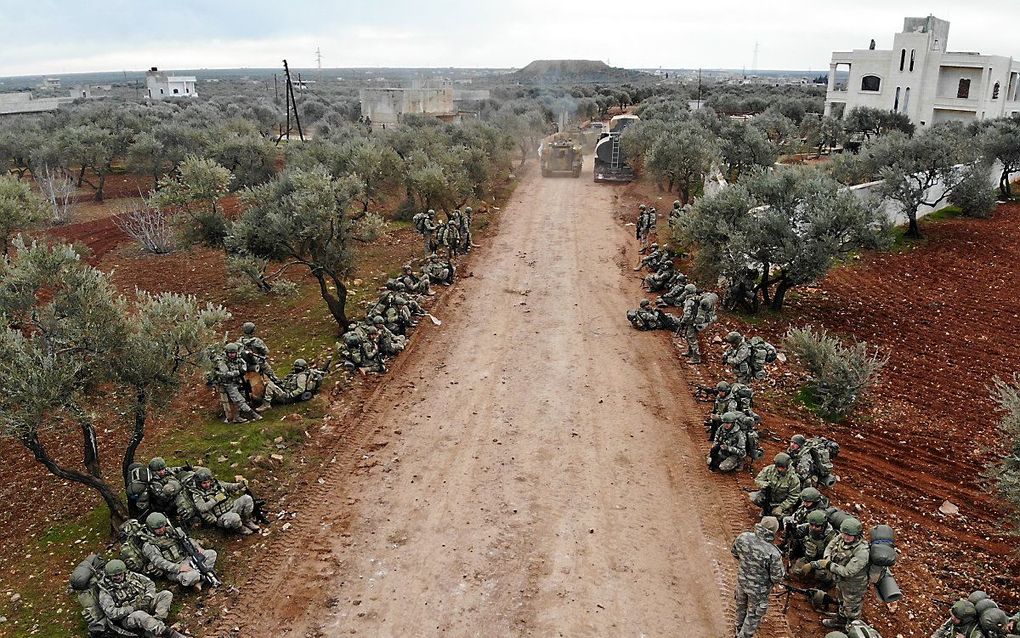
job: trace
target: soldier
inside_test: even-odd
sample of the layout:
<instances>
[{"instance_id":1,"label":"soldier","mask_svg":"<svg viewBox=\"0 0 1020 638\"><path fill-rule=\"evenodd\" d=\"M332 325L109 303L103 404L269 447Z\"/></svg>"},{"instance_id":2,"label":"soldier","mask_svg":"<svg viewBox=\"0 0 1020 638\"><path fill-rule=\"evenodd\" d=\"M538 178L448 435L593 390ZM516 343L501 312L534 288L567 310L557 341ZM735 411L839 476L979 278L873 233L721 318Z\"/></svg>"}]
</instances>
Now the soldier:
<instances>
[{"instance_id":1,"label":"soldier","mask_svg":"<svg viewBox=\"0 0 1020 638\"><path fill-rule=\"evenodd\" d=\"M461 243L460 246L460 252L465 253L469 252L472 246L474 245L472 241L471 226L473 218L473 211L472 207L468 206L463 209L460 219L460 224L459 231Z\"/></svg>"},{"instance_id":2,"label":"soldier","mask_svg":"<svg viewBox=\"0 0 1020 638\"><path fill-rule=\"evenodd\" d=\"M180 536L183 532L174 528L162 513L151 513L145 520L146 530L142 547L143 554L155 571L165 578L186 587L193 587L199 592L202 588L202 577L194 562L183 545ZM202 548L196 541L192 540L192 544L204 558L204 563L210 570L214 568L218 556L214 550Z\"/></svg>"},{"instance_id":3,"label":"soldier","mask_svg":"<svg viewBox=\"0 0 1020 638\"><path fill-rule=\"evenodd\" d=\"M242 326L243 336L239 342L242 347L243 356L249 371L254 371L264 375L274 382L279 382L268 360L269 349L263 340L255 335L256 325L251 322L245 322Z\"/></svg>"},{"instance_id":4,"label":"soldier","mask_svg":"<svg viewBox=\"0 0 1020 638\"><path fill-rule=\"evenodd\" d=\"M423 267L423 272L429 279L431 283L440 283L444 285L452 285L455 275L455 268L449 260L445 262L441 261L437 254L433 252Z\"/></svg>"},{"instance_id":5,"label":"soldier","mask_svg":"<svg viewBox=\"0 0 1020 638\"><path fill-rule=\"evenodd\" d=\"M753 638L767 611L770 592L775 585L781 583L785 577L781 553L773 543L779 526L778 521L773 517L764 517L754 528L754 532L744 532L737 537L731 549L731 553L739 562L735 593L736 607L736 638Z\"/></svg>"},{"instance_id":6,"label":"soldier","mask_svg":"<svg viewBox=\"0 0 1020 638\"><path fill-rule=\"evenodd\" d=\"M792 513L798 502L801 486L800 480L796 473L789 470L790 458L786 453L779 453L774 458L774 463L761 470L754 480L759 490L750 494L751 501L762 508L763 513L781 518Z\"/></svg>"},{"instance_id":7,"label":"soldier","mask_svg":"<svg viewBox=\"0 0 1020 638\"><path fill-rule=\"evenodd\" d=\"M688 297L684 304L683 314L680 323L688 348L685 356L689 357L692 364L701 364L700 334L716 320L715 307L716 296L712 293L702 293L704 294Z\"/></svg>"},{"instance_id":8,"label":"soldier","mask_svg":"<svg viewBox=\"0 0 1020 638\"><path fill-rule=\"evenodd\" d=\"M657 211L653 205L646 210L646 239L656 233L657 227Z\"/></svg>"},{"instance_id":9,"label":"soldier","mask_svg":"<svg viewBox=\"0 0 1020 638\"><path fill-rule=\"evenodd\" d=\"M184 638L184 635L167 626L165 622L168 616L173 597L172 593L166 590L157 592L152 580L143 575L128 571L123 561L115 559L105 564L103 577L98 584L99 606L110 623L130 632L139 632L146 638Z\"/></svg>"},{"instance_id":10,"label":"soldier","mask_svg":"<svg viewBox=\"0 0 1020 638\"><path fill-rule=\"evenodd\" d=\"M456 210L448 216L448 221L443 225L440 237L440 244L446 247L448 259L458 254L460 243L460 233L459 229L460 221L460 212Z\"/></svg>"},{"instance_id":11,"label":"soldier","mask_svg":"<svg viewBox=\"0 0 1020 638\"><path fill-rule=\"evenodd\" d=\"M800 434L796 434L792 436L788 445L787 453L791 459L791 465L801 478L802 485L812 485L809 481L810 477L810 461L807 462L808 470L808 475L802 474L802 469L805 465L805 460L801 457L809 452L804 448L807 441L806 437Z\"/></svg>"},{"instance_id":12,"label":"soldier","mask_svg":"<svg viewBox=\"0 0 1020 638\"><path fill-rule=\"evenodd\" d=\"M736 425L738 415L734 412L728 412L721 416L721 425L716 431L714 443L707 460L710 470L724 472L730 472L740 468L746 456L746 437L743 430Z\"/></svg>"},{"instance_id":13,"label":"soldier","mask_svg":"<svg viewBox=\"0 0 1020 638\"><path fill-rule=\"evenodd\" d=\"M150 478L145 491L138 498L137 507L140 512L153 511L164 512L173 511L175 495L164 492L167 483L191 468L181 467L168 467L166 461L161 457L153 457L148 464Z\"/></svg>"},{"instance_id":14,"label":"soldier","mask_svg":"<svg viewBox=\"0 0 1020 638\"><path fill-rule=\"evenodd\" d=\"M825 497L814 487L809 486L802 489L799 496L799 504L797 508L784 522L785 528L790 529L804 523L811 512L816 511L826 511L830 504L829 499Z\"/></svg>"},{"instance_id":15,"label":"soldier","mask_svg":"<svg viewBox=\"0 0 1020 638\"><path fill-rule=\"evenodd\" d=\"M429 278L427 276L419 277L415 275L410 264L403 265L402 273L397 282L404 285L405 289L411 293L425 295L431 295Z\"/></svg>"},{"instance_id":16,"label":"soldier","mask_svg":"<svg viewBox=\"0 0 1020 638\"><path fill-rule=\"evenodd\" d=\"M341 337L341 341L338 345L338 352L341 358L343 367L352 372L362 367L362 344L363 340L367 340L367 335L363 338L360 333L354 330L350 330Z\"/></svg>"},{"instance_id":17,"label":"soldier","mask_svg":"<svg viewBox=\"0 0 1020 638\"><path fill-rule=\"evenodd\" d=\"M824 510L816 508L808 513L803 523L799 524L792 532L792 537L796 539L795 543L791 543L790 559L794 559L790 571L804 578L812 578L821 585L827 586L831 584L832 577L826 568L814 568L814 563L824 558L824 551L835 537L837 533L828 520L827 514Z\"/></svg>"},{"instance_id":18,"label":"soldier","mask_svg":"<svg viewBox=\"0 0 1020 638\"><path fill-rule=\"evenodd\" d=\"M225 415L224 422L246 423L250 420L261 420L262 416L252 409L242 391L241 387L247 368L245 361L240 355L241 347L238 343L228 343L225 348L223 356L214 359L214 368L211 375L211 380L219 387ZM232 420L229 416L236 411L236 415Z\"/></svg>"},{"instance_id":19,"label":"soldier","mask_svg":"<svg viewBox=\"0 0 1020 638\"><path fill-rule=\"evenodd\" d=\"M725 341L730 345L723 354L723 362L731 366L738 381L744 384L750 384L753 379L753 373L751 369L750 358L752 355L751 349L749 344L739 332L732 331L726 335Z\"/></svg>"},{"instance_id":20,"label":"soldier","mask_svg":"<svg viewBox=\"0 0 1020 638\"><path fill-rule=\"evenodd\" d=\"M956 638L962 636L969 638L977 631L978 623L977 611L973 603L965 599L960 599L953 604L950 610L950 617L932 634L931 638Z\"/></svg>"},{"instance_id":21,"label":"soldier","mask_svg":"<svg viewBox=\"0 0 1020 638\"><path fill-rule=\"evenodd\" d=\"M1001 609L997 607L992 607L978 613L979 625L984 635L988 638L1005 638L1010 619L1006 613Z\"/></svg>"},{"instance_id":22,"label":"soldier","mask_svg":"<svg viewBox=\"0 0 1020 638\"><path fill-rule=\"evenodd\" d=\"M172 508L168 509L165 513L174 516L179 525L184 528L190 527L197 516L197 512L193 501L188 490L183 486L181 482L175 479L170 479L163 488L163 494L166 499L172 502Z\"/></svg>"},{"instance_id":23,"label":"soldier","mask_svg":"<svg viewBox=\"0 0 1020 638\"><path fill-rule=\"evenodd\" d=\"M678 271L674 278L674 282L663 295L659 297L658 304L668 306L678 307L682 308L687 298L698 294L697 287L693 284L687 283L687 277Z\"/></svg>"},{"instance_id":24,"label":"soldier","mask_svg":"<svg viewBox=\"0 0 1020 638\"><path fill-rule=\"evenodd\" d=\"M882 638L876 629L859 620L847 624L846 633L836 631L827 633L825 638Z\"/></svg>"},{"instance_id":25,"label":"soldier","mask_svg":"<svg viewBox=\"0 0 1020 638\"><path fill-rule=\"evenodd\" d=\"M657 292L663 290L673 278L676 272L672 259L662 263L658 269L644 278L643 285L649 292Z\"/></svg>"},{"instance_id":26,"label":"soldier","mask_svg":"<svg viewBox=\"0 0 1020 638\"><path fill-rule=\"evenodd\" d=\"M373 327L367 328L367 339L361 345L361 357L362 361L361 370L368 372L374 372L380 374L387 372L382 359L378 344L379 332Z\"/></svg>"},{"instance_id":27,"label":"soldier","mask_svg":"<svg viewBox=\"0 0 1020 638\"><path fill-rule=\"evenodd\" d=\"M681 207L681 203L679 200L675 200L674 202L668 218L668 224L671 228L675 228L678 222L682 215L683 211Z\"/></svg>"},{"instance_id":28,"label":"soldier","mask_svg":"<svg viewBox=\"0 0 1020 638\"><path fill-rule=\"evenodd\" d=\"M645 253L647 242L647 221L646 204L640 204L635 226L636 239L639 243L639 253Z\"/></svg>"},{"instance_id":29,"label":"soldier","mask_svg":"<svg viewBox=\"0 0 1020 638\"><path fill-rule=\"evenodd\" d=\"M379 331L379 347L382 354L388 357L393 357L403 351L406 346L407 341L405 336L396 334L386 327L385 319L381 316L377 315L372 319L374 328Z\"/></svg>"},{"instance_id":30,"label":"soldier","mask_svg":"<svg viewBox=\"0 0 1020 638\"><path fill-rule=\"evenodd\" d=\"M299 358L294 361L291 374L287 375L278 385L267 386L265 400L268 405L274 402L278 404L287 404L310 400L318 390L326 373L325 371L311 368L304 359Z\"/></svg>"},{"instance_id":31,"label":"soldier","mask_svg":"<svg viewBox=\"0 0 1020 638\"><path fill-rule=\"evenodd\" d=\"M424 254L428 255L435 250L434 240L433 237L437 229L436 222L436 214L433 209L429 209L426 213L418 212L412 219L416 231L423 235Z\"/></svg>"},{"instance_id":32,"label":"soldier","mask_svg":"<svg viewBox=\"0 0 1020 638\"><path fill-rule=\"evenodd\" d=\"M230 531L240 531L244 536L260 531L260 527L252 520L254 509L254 499L245 490L245 484L227 482L216 480L210 469L202 467L197 469L192 479L188 484L188 489L198 515L204 524L211 527L217 527Z\"/></svg>"},{"instance_id":33,"label":"soldier","mask_svg":"<svg viewBox=\"0 0 1020 638\"><path fill-rule=\"evenodd\" d=\"M731 386L727 381L719 381L715 388L715 396L712 411L706 419L704 425L708 433L708 439L714 442L716 432L722 421L722 416L728 412L737 412L737 406L736 401L732 399Z\"/></svg>"},{"instance_id":34,"label":"soldier","mask_svg":"<svg viewBox=\"0 0 1020 638\"><path fill-rule=\"evenodd\" d=\"M657 268L662 254L659 249L658 243L652 243L650 247L651 251L648 255L640 259L638 264L633 270L638 271L648 266L654 273L654 269Z\"/></svg>"},{"instance_id":35,"label":"soldier","mask_svg":"<svg viewBox=\"0 0 1020 638\"><path fill-rule=\"evenodd\" d=\"M870 550L863 537L863 526L859 520L849 516L840 525L840 534L834 538L826 548L822 559L811 562L813 569L828 569L839 593L839 610L836 618L827 618L821 622L827 628L843 629L851 621L859 619L862 615L863 599L868 586Z\"/></svg>"}]
</instances>

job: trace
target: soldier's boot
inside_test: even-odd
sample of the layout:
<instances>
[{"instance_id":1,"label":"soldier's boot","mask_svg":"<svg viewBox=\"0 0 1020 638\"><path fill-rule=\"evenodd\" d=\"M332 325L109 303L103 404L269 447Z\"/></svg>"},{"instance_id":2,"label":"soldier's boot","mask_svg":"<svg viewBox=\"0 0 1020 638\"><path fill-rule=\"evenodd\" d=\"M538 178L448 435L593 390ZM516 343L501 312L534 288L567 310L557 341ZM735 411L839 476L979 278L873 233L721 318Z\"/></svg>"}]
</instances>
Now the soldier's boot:
<instances>
[{"instance_id":1,"label":"soldier's boot","mask_svg":"<svg viewBox=\"0 0 1020 638\"><path fill-rule=\"evenodd\" d=\"M261 531L261 527L251 520L243 521L243 526L253 532L257 532Z\"/></svg>"},{"instance_id":2,"label":"soldier's boot","mask_svg":"<svg viewBox=\"0 0 1020 638\"><path fill-rule=\"evenodd\" d=\"M161 635L165 638L187 638L186 635L170 627L167 627L166 631Z\"/></svg>"},{"instance_id":3,"label":"soldier's boot","mask_svg":"<svg viewBox=\"0 0 1020 638\"><path fill-rule=\"evenodd\" d=\"M845 629L847 623L847 619L842 616L838 615L834 618L826 618L821 621L822 626L827 628L834 629Z\"/></svg>"}]
</instances>

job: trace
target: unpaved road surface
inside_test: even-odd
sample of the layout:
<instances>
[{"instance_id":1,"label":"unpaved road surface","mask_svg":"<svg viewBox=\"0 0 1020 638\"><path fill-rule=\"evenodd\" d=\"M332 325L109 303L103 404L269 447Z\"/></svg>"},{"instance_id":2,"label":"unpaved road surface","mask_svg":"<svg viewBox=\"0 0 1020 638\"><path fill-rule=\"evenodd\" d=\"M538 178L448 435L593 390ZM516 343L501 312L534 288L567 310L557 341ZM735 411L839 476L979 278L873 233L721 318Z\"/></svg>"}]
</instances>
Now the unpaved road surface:
<instances>
[{"instance_id":1,"label":"unpaved road surface","mask_svg":"<svg viewBox=\"0 0 1020 638\"><path fill-rule=\"evenodd\" d=\"M728 519L744 519L743 497L731 478L712 477L703 466L706 444L700 422L707 408L694 404L667 335L633 332L624 316L640 297L639 282L626 263L633 259L633 243L614 219L614 187L593 184L589 178L543 179L532 174L526 177L503 214L499 231L475 256L467 276L439 310L445 325L423 329L360 414L345 418L347 452L339 452L333 468L307 497L294 527L278 535L212 635L269 636L677 636L715 638L732 635L730 542L738 529Z\"/></svg>"}]
</instances>

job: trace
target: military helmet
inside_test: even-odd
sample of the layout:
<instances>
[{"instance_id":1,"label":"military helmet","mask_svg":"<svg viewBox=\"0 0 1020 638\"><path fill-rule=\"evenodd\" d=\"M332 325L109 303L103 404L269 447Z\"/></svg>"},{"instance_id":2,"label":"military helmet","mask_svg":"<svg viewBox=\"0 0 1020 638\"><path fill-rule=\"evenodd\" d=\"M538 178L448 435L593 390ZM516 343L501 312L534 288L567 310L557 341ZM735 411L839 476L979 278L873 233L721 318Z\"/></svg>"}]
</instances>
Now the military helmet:
<instances>
[{"instance_id":1,"label":"military helmet","mask_svg":"<svg viewBox=\"0 0 1020 638\"><path fill-rule=\"evenodd\" d=\"M846 634L842 632L838 631L834 631L826 634L825 638L848 638Z\"/></svg>"},{"instance_id":2,"label":"military helmet","mask_svg":"<svg viewBox=\"0 0 1020 638\"><path fill-rule=\"evenodd\" d=\"M684 288L684 292L688 294L692 294L697 292L697 287L693 284L688 283L690 284L686 284Z\"/></svg>"},{"instance_id":3,"label":"military helmet","mask_svg":"<svg viewBox=\"0 0 1020 638\"><path fill-rule=\"evenodd\" d=\"M860 536L863 530L862 523L856 518L852 517L848 517L843 520L840 526L840 532L844 534L856 537Z\"/></svg>"},{"instance_id":4,"label":"military helmet","mask_svg":"<svg viewBox=\"0 0 1020 638\"><path fill-rule=\"evenodd\" d=\"M174 497L180 492L181 488L180 483L176 480L170 478L163 487L162 492L165 497Z\"/></svg>"},{"instance_id":5,"label":"military helmet","mask_svg":"<svg viewBox=\"0 0 1020 638\"><path fill-rule=\"evenodd\" d=\"M117 575L124 574L128 571L125 563L121 560L117 559L109 560L104 567L104 573L108 576L112 577Z\"/></svg>"},{"instance_id":6,"label":"military helmet","mask_svg":"<svg viewBox=\"0 0 1020 638\"><path fill-rule=\"evenodd\" d=\"M738 417L738 421L741 426L748 429L754 426L755 420L753 416L742 414Z\"/></svg>"},{"instance_id":7,"label":"military helmet","mask_svg":"<svg viewBox=\"0 0 1020 638\"><path fill-rule=\"evenodd\" d=\"M800 434L796 434L791 437L791 442L799 446L802 446L806 444L807 440L805 436Z\"/></svg>"},{"instance_id":8,"label":"military helmet","mask_svg":"<svg viewBox=\"0 0 1020 638\"><path fill-rule=\"evenodd\" d=\"M167 464L164 458L156 456L149 460L148 466L149 470L153 472L158 472L167 469Z\"/></svg>"},{"instance_id":9,"label":"military helmet","mask_svg":"<svg viewBox=\"0 0 1020 638\"><path fill-rule=\"evenodd\" d=\"M394 288L398 291L405 291L406 289L406 284L403 282L398 281L394 286Z\"/></svg>"},{"instance_id":10,"label":"military helmet","mask_svg":"<svg viewBox=\"0 0 1020 638\"><path fill-rule=\"evenodd\" d=\"M778 533L779 527L779 522L777 518L772 516L767 516L762 518L758 525L762 528L769 531L774 535Z\"/></svg>"},{"instance_id":11,"label":"military helmet","mask_svg":"<svg viewBox=\"0 0 1020 638\"><path fill-rule=\"evenodd\" d=\"M973 604L975 604L979 601L990 597L985 592L980 590L976 590L968 596L967 600Z\"/></svg>"},{"instance_id":12,"label":"military helmet","mask_svg":"<svg viewBox=\"0 0 1020 638\"><path fill-rule=\"evenodd\" d=\"M248 321L250 322L245 322L242 326L242 330L246 335L250 335L254 333L256 328L255 323Z\"/></svg>"},{"instance_id":13,"label":"military helmet","mask_svg":"<svg viewBox=\"0 0 1020 638\"><path fill-rule=\"evenodd\" d=\"M646 205L642 203L642 204L639 205L639 209L641 210L645 210L646 209Z\"/></svg>"},{"instance_id":14,"label":"military helmet","mask_svg":"<svg viewBox=\"0 0 1020 638\"><path fill-rule=\"evenodd\" d=\"M367 328L366 333L370 336L377 336L379 333L378 329L377 329L373 326Z\"/></svg>"},{"instance_id":15,"label":"military helmet","mask_svg":"<svg viewBox=\"0 0 1020 638\"><path fill-rule=\"evenodd\" d=\"M725 381L719 381L716 386L716 390L720 393L724 393L729 391L731 386L729 382Z\"/></svg>"},{"instance_id":16,"label":"military helmet","mask_svg":"<svg viewBox=\"0 0 1020 638\"><path fill-rule=\"evenodd\" d=\"M791 459L789 455L783 452L777 453L774 458L774 465L781 467L788 467L790 463Z\"/></svg>"},{"instance_id":17,"label":"military helmet","mask_svg":"<svg viewBox=\"0 0 1020 638\"><path fill-rule=\"evenodd\" d=\"M225 348L225 352L230 354L234 354L238 353L240 349L240 345L236 343L228 343Z\"/></svg>"},{"instance_id":18,"label":"military helmet","mask_svg":"<svg viewBox=\"0 0 1020 638\"><path fill-rule=\"evenodd\" d=\"M737 389L737 396L741 398L753 398L753 389L749 386L742 384L741 383L741 387Z\"/></svg>"},{"instance_id":19,"label":"military helmet","mask_svg":"<svg viewBox=\"0 0 1020 638\"><path fill-rule=\"evenodd\" d=\"M157 512L152 512L146 517L145 522L146 527L150 530L155 530L166 526L168 521L164 514Z\"/></svg>"},{"instance_id":20,"label":"military helmet","mask_svg":"<svg viewBox=\"0 0 1020 638\"><path fill-rule=\"evenodd\" d=\"M673 207L675 208L679 208L681 207L681 203L679 200L675 200L673 203Z\"/></svg>"},{"instance_id":21,"label":"military helmet","mask_svg":"<svg viewBox=\"0 0 1020 638\"><path fill-rule=\"evenodd\" d=\"M820 509L815 509L809 513L806 519L809 524L819 525L823 525L828 521L828 516L826 512Z\"/></svg>"},{"instance_id":22,"label":"military helmet","mask_svg":"<svg viewBox=\"0 0 1020 638\"><path fill-rule=\"evenodd\" d=\"M308 366L307 362L303 358L299 358L294 361L293 366L293 370L305 370Z\"/></svg>"},{"instance_id":23,"label":"military helmet","mask_svg":"<svg viewBox=\"0 0 1020 638\"><path fill-rule=\"evenodd\" d=\"M741 415L736 412L732 411L728 411L722 415L721 419L723 423L735 423Z\"/></svg>"},{"instance_id":24,"label":"military helmet","mask_svg":"<svg viewBox=\"0 0 1020 638\"><path fill-rule=\"evenodd\" d=\"M399 306L406 305L408 302L406 298L402 296L398 296L394 299L394 303Z\"/></svg>"},{"instance_id":25,"label":"military helmet","mask_svg":"<svg viewBox=\"0 0 1020 638\"><path fill-rule=\"evenodd\" d=\"M650 244L651 248L656 249L660 246L659 245L657 242L654 242Z\"/></svg>"},{"instance_id":26,"label":"military helmet","mask_svg":"<svg viewBox=\"0 0 1020 638\"><path fill-rule=\"evenodd\" d=\"M705 310L710 310L712 306L712 299L705 297L700 300L700 307Z\"/></svg>"},{"instance_id":27,"label":"military helmet","mask_svg":"<svg viewBox=\"0 0 1020 638\"><path fill-rule=\"evenodd\" d=\"M960 599L953 604L950 611L953 616L958 619L963 621L974 618L978 615L974 604L972 601L965 599Z\"/></svg>"},{"instance_id":28,"label":"military helmet","mask_svg":"<svg viewBox=\"0 0 1020 638\"><path fill-rule=\"evenodd\" d=\"M812 487L807 487L802 490L800 494L800 498L802 501L813 502L818 502L821 498L821 494L816 488Z\"/></svg>"},{"instance_id":29,"label":"military helmet","mask_svg":"<svg viewBox=\"0 0 1020 638\"><path fill-rule=\"evenodd\" d=\"M993 600L989 598L984 599L980 600L974 604L977 614L982 614L986 611L998 607L997 603Z\"/></svg>"},{"instance_id":30,"label":"military helmet","mask_svg":"<svg viewBox=\"0 0 1020 638\"><path fill-rule=\"evenodd\" d=\"M375 315L372 319L372 323L375 324L384 324L385 322L384 318L380 315Z\"/></svg>"},{"instance_id":31,"label":"military helmet","mask_svg":"<svg viewBox=\"0 0 1020 638\"><path fill-rule=\"evenodd\" d=\"M979 613L979 623L983 630L989 632L993 635L1002 635L1005 627L1009 620L1007 614L1002 610L996 607Z\"/></svg>"},{"instance_id":32,"label":"military helmet","mask_svg":"<svg viewBox=\"0 0 1020 638\"><path fill-rule=\"evenodd\" d=\"M736 344L742 339L742 335L738 332L734 331L730 331L725 337L725 341L732 344Z\"/></svg>"},{"instance_id":33,"label":"military helmet","mask_svg":"<svg viewBox=\"0 0 1020 638\"><path fill-rule=\"evenodd\" d=\"M428 209L427 214L427 215L432 216L436 214L435 210L433 209Z\"/></svg>"},{"instance_id":34,"label":"military helmet","mask_svg":"<svg viewBox=\"0 0 1020 638\"><path fill-rule=\"evenodd\" d=\"M464 212L469 214L473 212L473 208L469 206L467 206L463 209L464 211Z\"/></svg>"},{"instance_id":35,"label":"military helmet","mask_svg":"<svg viewBox=\"0 0 1020 638\"><path fill-rule=\"evenodd\" d=\"M204 467L199 467L195 469L194 478L195 482L200 483L213 479L213 475L212 471L208 468Z\"/></svg>"},{"instance_id":36,"label":"military helmet","mask_svg":"<svg viewBox=\"0 0 1020 638\"><path fill-rule=\"evenodd\" d=\"M650 301L647 299L642 299L639 304L640 307L645 308L643 307L647 307L650 305Z\"/></svg>"}]
</instances>

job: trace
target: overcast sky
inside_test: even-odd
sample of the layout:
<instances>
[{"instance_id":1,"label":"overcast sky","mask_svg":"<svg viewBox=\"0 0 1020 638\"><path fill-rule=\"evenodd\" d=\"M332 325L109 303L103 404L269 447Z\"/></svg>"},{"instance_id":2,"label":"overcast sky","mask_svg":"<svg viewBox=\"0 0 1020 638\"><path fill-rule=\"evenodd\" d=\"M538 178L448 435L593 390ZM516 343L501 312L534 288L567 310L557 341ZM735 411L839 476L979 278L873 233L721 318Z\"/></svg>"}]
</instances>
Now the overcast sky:
<instances>
[{"instance_id":1,"label":"overcast sky","mask_svg":"<svg viewBox=\"0 0 1020 638\"><path fill-rule=\"evenodd\" d=\"M324 67L520 67L535 59L560 58L598 59L629 68L752 68L755 41L759 43L758 69L827 69L831 51L867 47L871 38L887 49L905 17L932 14L951 22L949 49L1020 57L1020 43L1012 30L1020 23L1020 0L925 1L903 0L735 0L691 3L680 0L585 0L514 0L457 2L450 0L146 0L105 0L96 3L73 0L0 0L0 76L95 71L141 70L155 65L166 69L276 67L285 56L294 67L315 67L315 48L321 47Z\"/></svg>"}]
</instances>

